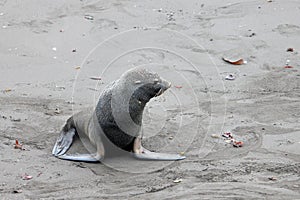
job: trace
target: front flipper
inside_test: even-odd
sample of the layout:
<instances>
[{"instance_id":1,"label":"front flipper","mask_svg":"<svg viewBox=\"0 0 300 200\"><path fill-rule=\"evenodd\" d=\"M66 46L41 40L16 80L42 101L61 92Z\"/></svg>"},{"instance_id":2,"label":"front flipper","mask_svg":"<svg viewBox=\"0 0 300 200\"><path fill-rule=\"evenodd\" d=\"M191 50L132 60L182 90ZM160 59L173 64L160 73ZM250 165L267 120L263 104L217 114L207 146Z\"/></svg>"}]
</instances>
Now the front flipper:
<instances>
[{"instance_id":1,"label":"front flipper","mask_svg":"<svg viewBox=\"0 0 300 200\"><path fill-rule=\"evenodd\" d=\"M160 153L152 152L142 147L142 151L138 153L134 153L134 157L138 159L145 160L152 160L167 161L171 161L182 160L186 158L185 156L182 156L175 154Z\"/></svg>"},{"instance_id":2,"label":"front flipper","mask_svg":"<svg viewBox=\"0 0 300 200\"><path fill-rule=\"evenodd\" d=\"M66 132L62 131L61 134L57 140L52 151L52 154L57 157L57 156L61 156L61 155L65 154L70 147L73 141L73 138L75 134L75 130L76 129L72 128L70 130Z\"/></svg>"},{"instance_id":3,"label":"front flipper","mask_svg":"<svg viewBox=\"0 0 300 200\"><path fill-rule=\"evenodd\" d=\"M65 155L56 156L61 159L74 161L91 162L100 162L101 158L101 157L95 154L73 154L67 155L69 154L63 154Z\"/></svg>"},{"instance_id":4,"label":"front flipper","mask_svg":"<svg viewBox=\"0 0 300 200\"><path fill-rule=\"evenodd\" d=\"M134 142L133 149L133 154L135 158L143 160L152 160L167 161L171 161L182 160L186 158L185 156L181 156L176 154L172 154L160 153L152 152L142 147L141 142L141 138L137 137Z\"/></svg>"}]
</instances>

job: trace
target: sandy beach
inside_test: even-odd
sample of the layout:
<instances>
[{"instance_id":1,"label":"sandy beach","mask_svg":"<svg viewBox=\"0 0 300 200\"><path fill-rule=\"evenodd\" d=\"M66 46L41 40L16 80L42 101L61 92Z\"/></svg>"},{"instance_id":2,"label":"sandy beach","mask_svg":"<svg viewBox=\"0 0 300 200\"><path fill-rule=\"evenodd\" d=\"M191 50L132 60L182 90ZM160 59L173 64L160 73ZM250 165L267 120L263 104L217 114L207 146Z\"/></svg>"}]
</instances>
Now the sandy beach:
<instances>
[{"instance_id":1,"label":"sandy beach","mask_svg":"<svg viewBox=\"0 0 300 200\"><path fill-rule=\"evenodd\" d=\"M133 1L84 1L33 0L29 1L0 0L0 195L0 199L188 199L300 199L300 21L300 2L296 0L243 0ZM107 84L119 78L121 74L132 67L145 67L158 73L167 80L172 81L172 87L161 96L150 101L145 110L143 120L144 146L153 151L180 153L186 156L186 160L170 162L139 161L127 158L112 158L100 163L71 162L58 159L51 155L52 148L64 123L72 114L88 107L95 106L101 92ZM243 141L242 147L234 147L231 140L221 135L228 131L236 141ZM234 61L244 59L237 66L222 59ZM16 139L22 146L21 150L15 148Z\"/></svg>"}]
</instances>

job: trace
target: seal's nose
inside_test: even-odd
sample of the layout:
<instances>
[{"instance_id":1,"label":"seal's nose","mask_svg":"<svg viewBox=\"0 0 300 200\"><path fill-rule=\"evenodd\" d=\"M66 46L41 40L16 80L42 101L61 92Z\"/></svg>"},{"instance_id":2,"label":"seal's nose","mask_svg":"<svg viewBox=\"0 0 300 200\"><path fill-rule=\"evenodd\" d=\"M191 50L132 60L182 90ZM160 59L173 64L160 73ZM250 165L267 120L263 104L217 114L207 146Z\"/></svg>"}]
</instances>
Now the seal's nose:
<instances>
[{"instance_id":1,"label":"seal's nose","mask_svg":"<svg viewBox=\"0 0 300 200\"><path fill-rule=\"evenodd\" d=\"M171 82L165 81L167 80L162 80L161 84L162 88L164 91L170 88L171 86Z\"/></svg>"},{"instance_id":2,"label":"seal's nose","mask_svg":"<svg viewBox=\"0 0 300 200\"><path fill-rule=\"evenodd\" d=\"M168 84L167 88L170 88L172 84L170 83L172 82L168 82Z\"/></svg>"}]
</instances>

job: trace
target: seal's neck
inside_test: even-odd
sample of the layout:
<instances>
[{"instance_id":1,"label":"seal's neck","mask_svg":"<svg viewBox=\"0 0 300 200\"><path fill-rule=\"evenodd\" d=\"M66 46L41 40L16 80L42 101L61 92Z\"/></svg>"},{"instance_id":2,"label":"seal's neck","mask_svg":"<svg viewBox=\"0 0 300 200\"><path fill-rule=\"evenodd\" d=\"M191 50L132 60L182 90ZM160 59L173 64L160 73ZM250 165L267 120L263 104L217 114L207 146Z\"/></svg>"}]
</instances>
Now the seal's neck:
<instances>
[{"instance_id":1,"label":"seal's neck","mask_svg":"<svg viewBox=\"0 0 300 200\"><path fill-rule=\"evenodd\" d=\"M131 98L129 105L129 112L132 119L136 124L141 126L142 123L142 119L143 113L146 103L139 100L135 98Z\"/></svg>"}]
</instances>

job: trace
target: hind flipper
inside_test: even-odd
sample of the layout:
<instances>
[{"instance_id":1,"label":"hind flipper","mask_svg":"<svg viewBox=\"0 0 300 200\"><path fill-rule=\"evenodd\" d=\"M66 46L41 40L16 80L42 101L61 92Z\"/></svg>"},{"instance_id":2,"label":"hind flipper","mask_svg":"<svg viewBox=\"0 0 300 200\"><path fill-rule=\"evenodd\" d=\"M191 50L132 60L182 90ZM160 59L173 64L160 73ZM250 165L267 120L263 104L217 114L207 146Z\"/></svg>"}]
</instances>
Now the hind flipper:
<instances>
[{"instance_id":1,"label":"hind flipper","mask_svg":"<svg viewBox=\"0 0 300 200\"><path fill-rule=\"evenodd\" d=\"M69 154L63 154L65 155L56 156L61 159L74 161L91 162L100 162L101 158L101 157L96 154L73 154L67 155Z\"/></svg>"},{"instance_id":2,"label":"hind flipper","mask_svg":"<svg viewBox=\"0 0 300 200\"><path fill-rule=\"evenodd\" d=\"M52 149L52 154L57 157L62 155L65 154L72 144L74 135L75 135L75 130L76 129L72 128L67 131L68 132L61 131L61 133L54 146L53 151Z\"/></svg>"},{"instance_id":3,"label":"hind flipper","mask_svg":"<svg viewBox=\"0 0 300 200\"><path fill-rule=\"evenodd\" d=\"M136 138L134 142L133 151L133 156L138 159L145 160L150 160L167 161L171 161L182 160L186 158L185 156L181 156L177 154L173 154L161 153L152 152L141 146L141 138Z\"/></svg>"}]
</instances>

